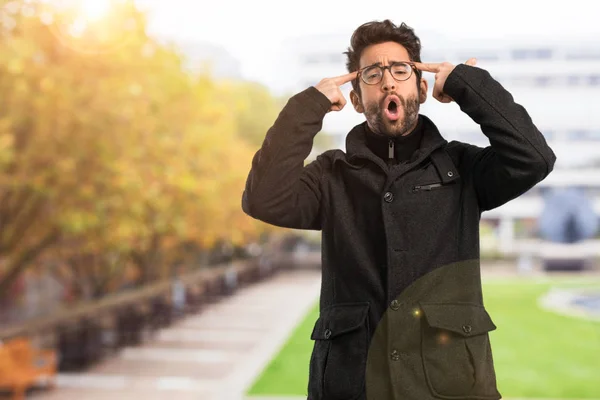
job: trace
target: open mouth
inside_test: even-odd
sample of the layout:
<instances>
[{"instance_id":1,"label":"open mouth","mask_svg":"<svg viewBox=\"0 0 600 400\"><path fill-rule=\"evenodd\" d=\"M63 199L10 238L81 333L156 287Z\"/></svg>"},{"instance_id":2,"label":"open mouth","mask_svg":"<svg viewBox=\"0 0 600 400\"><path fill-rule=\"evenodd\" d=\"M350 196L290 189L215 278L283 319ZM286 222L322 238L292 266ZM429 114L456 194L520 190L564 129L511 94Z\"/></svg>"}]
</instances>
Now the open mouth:
<instances>
[{"instance_id":1,"label":"open mouth","mask_svg":"<svg viewBox=\"0 0 600 400\"><path fill-rule=\"evenodd\" d=\"M388 104L388 109L390 113L394 114L397 113L398 109L398 106L394 99Z\"/></svg>"},{"instance_id":2,"label":"open mouth","mask_svg":"<svg viewBox=\"0 0 600 400\"><path fill-rule=\"evenodd\" d=\"M386 100L387 104L387 107L385 107L384 112L385 114L388 118L389 119L393 121L397 120L399 117L399 99L395 96L391 96Z\"/></svg>"}]
</instances>

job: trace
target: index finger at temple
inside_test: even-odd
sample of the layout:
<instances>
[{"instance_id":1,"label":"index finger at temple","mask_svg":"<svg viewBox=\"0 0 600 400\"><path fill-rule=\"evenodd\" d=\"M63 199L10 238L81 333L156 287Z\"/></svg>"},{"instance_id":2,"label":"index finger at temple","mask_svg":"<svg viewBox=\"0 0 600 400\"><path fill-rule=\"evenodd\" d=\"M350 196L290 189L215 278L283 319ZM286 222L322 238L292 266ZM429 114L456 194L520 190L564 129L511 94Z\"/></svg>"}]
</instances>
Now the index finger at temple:
<instances>
[{"instance_id":1,"label":"index finger at temple","mask_svg":"<svg viewBox=\"0 0 600 400\"><path fill-rule=\"evenodd\" d=\"M333 80L337 86L342 85L354 79L358 76L358 71L356 71L346 74L333 78Z\"/></svg>"},{"instance_id":2,"label":"index finger at temple","mask_svg":"<svg viewBox=\"0 0 600 400\"><path fill-rule=\"evenodd\" d=\"M414 66L421 71L432 72L436 73L440 71L441 64L437 63L425 63L413 62Z\"/></svg>"}]
</instances>

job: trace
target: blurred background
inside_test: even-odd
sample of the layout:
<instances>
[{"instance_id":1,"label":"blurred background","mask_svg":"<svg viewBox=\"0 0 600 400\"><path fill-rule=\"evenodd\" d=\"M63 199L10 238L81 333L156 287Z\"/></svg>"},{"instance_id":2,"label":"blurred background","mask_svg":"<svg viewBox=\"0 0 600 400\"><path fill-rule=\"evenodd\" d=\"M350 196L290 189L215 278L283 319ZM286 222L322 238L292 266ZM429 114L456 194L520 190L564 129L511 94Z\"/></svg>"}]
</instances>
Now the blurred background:
<instances>
[{"instance_id":1,"label":"blurred background","mask_svg":"<svg viewBox=\"0 0 600 400\"><path fill-rule=\"evenodd\" d=\"M528 111L558 157L554 172L536 187L507 204L481 215L482 270L485 304L498 328L491 335L500 392L508 399L600 399L600 108L600 29L597 3L574 0L554 8L541 1L388 3L350 1L340 4L311 0L301 2L145 0L0 0L0 396L13 399L168 399L306 399L312 328L318 316L320 233L279 229L252 219L241 211L241 195L253 156L287 98L324 78L346 73L344 53L354 28L369 20L389 18L415 28L423 43L423 61L461 63L474 56ZM446 138L486 146L490 142L456 104L444 105L431 98L420 109L435 122ZM308 161L330 148L345 149L345 134L364 118L350 107L327 115ZM347 97L350 84L341 88Z\"/></svg>"}]
</instances>

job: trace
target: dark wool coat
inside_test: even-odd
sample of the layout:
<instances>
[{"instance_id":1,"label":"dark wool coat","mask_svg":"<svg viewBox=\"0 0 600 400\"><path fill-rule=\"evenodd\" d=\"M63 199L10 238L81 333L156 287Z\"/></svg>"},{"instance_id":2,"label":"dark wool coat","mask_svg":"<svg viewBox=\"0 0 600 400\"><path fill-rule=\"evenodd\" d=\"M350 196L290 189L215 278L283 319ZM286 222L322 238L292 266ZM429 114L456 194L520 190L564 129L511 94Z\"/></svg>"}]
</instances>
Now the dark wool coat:
<instances>
[{"instance_id":1,"label":"dark wool coat","mask_svg":"<svg viewBox=\"0 0 600 400\"><path fill-rule=\"evenodd\" d=\"M242 208L250 216L276 226L322 231L322 286L320 294L320 314L311 336L314 343L309 369L308 400L390 399L403 400L456 399L500 399L488 333L496 328L484 306L479 267L479 228L481 213L499 206L523 194L552 172L556 157L525 110L486 70L460 63L449 75L443 89L489 138L490 146L483 148L457 141L446 141L431 120L422 115L423 137L419 148L408 162L392 165L373 153L365 142L366 122L354 127L347 136L346 154L340 150L327 151L305 166L304 162L311 152L313 141L331 104L321 92L311 87L291 97L268 132L262 146L255 155L242 198Z\"/></svg>"}]
</instances>

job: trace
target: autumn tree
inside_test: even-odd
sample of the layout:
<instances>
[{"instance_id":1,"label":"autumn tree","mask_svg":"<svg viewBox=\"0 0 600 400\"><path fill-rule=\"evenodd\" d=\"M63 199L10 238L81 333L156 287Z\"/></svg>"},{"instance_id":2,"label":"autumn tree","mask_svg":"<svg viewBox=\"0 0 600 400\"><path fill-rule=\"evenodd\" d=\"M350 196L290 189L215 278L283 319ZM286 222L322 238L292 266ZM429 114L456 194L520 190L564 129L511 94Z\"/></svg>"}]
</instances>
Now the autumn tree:
<instances>
[{"instance_id":1,"label":"autumn tree","mask_svg":"<svg viewBox=\"0 0 600 400\"><path fill-rule=\"evenodd\" d=\"M124 272L119 266L135 263L142 280L149 281L169 276L169 266L183 243L195 242L200 247L209 247L219 240L240 244L253 240L271 228L243 214L240 204L243 187L257 143L273 120L276 108L265 89L249 83L217 83L207 75L194 76L183 68L183 57L171 46L161 44L147 35L145 17L129 2L120 2L101 22L89 23L80 20L76 10L52 8L45 2L4 1L0 10L3 22L0 41L0 94L5 102L0 115L0 253L4 266L0 280L0 294L39 254L48 253L70 265L79 281L89 281L95 296L101 296ZM229 94L241 93L233 104Z\"/></svg>"}]
</instances>

